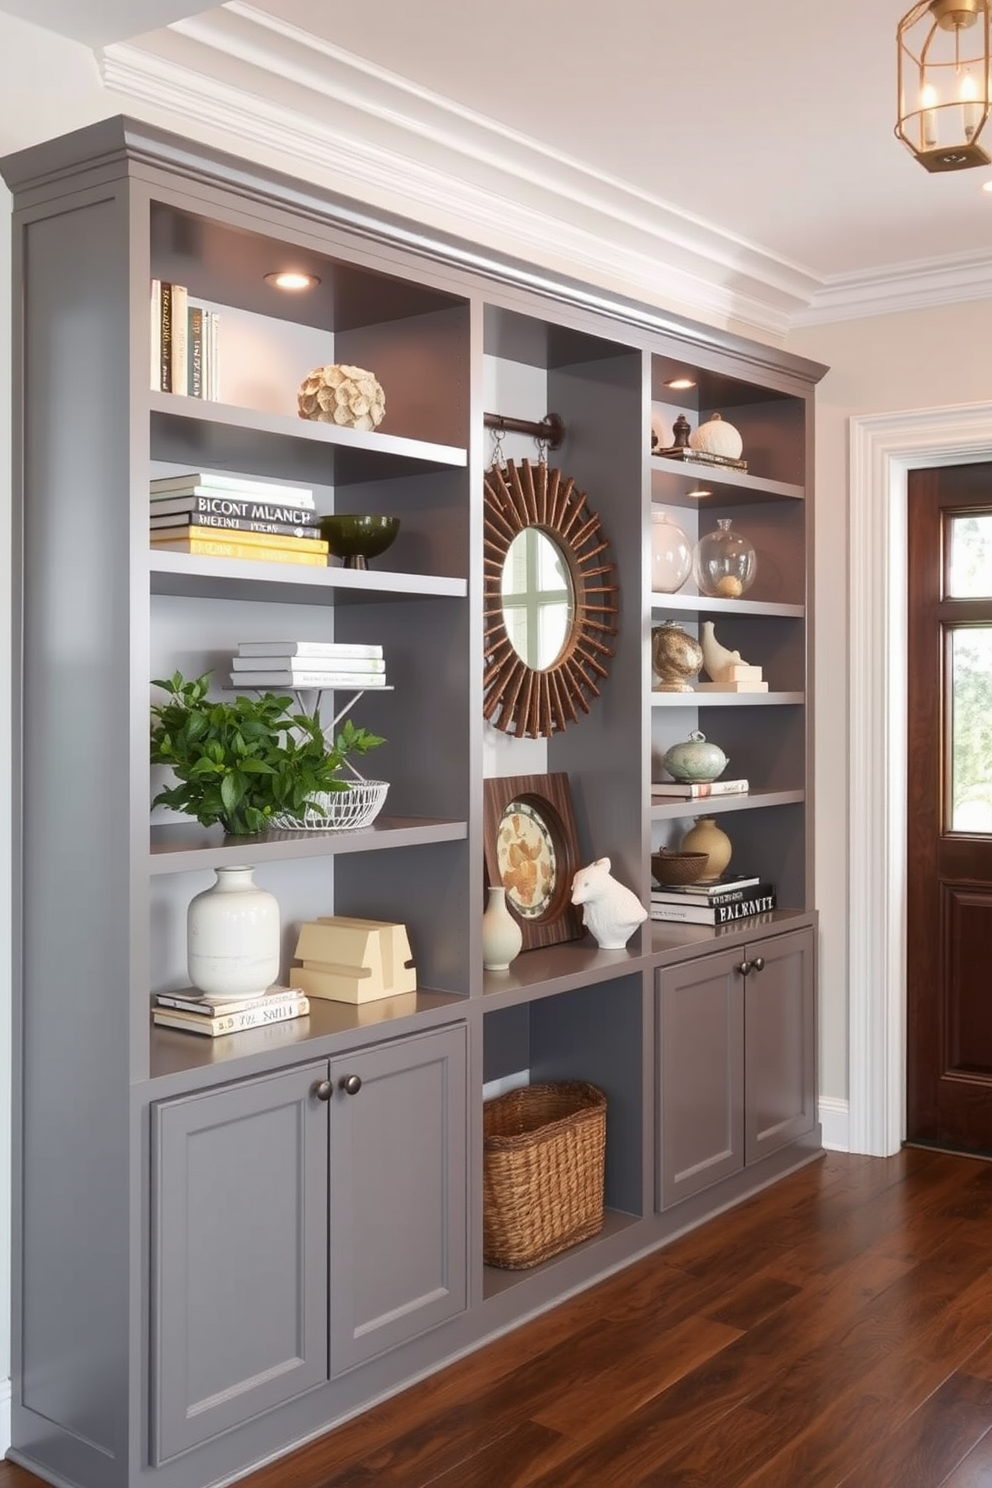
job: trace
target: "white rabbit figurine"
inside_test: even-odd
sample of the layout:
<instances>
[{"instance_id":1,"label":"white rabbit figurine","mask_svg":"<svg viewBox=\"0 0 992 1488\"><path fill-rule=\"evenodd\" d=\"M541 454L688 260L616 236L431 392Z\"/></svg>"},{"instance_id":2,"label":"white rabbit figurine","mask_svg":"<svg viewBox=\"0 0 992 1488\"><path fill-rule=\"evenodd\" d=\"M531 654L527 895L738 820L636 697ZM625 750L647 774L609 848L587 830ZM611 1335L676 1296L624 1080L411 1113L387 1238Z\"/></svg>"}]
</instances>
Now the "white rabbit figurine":
<instances>
[{"instance_id":1,"label":"white rabbit figurine","mask_svg":"<svg viewBox=\"0 0 992 1488\"><path fill-rule=\"evenodd\" d=\"M571 904L583 906L583 921L602 949L623 949L635 929L648 918L648 913L634 893L610 875L610 858L601 858L576 873L573 878Z\"/></svg>"}]
</instances>

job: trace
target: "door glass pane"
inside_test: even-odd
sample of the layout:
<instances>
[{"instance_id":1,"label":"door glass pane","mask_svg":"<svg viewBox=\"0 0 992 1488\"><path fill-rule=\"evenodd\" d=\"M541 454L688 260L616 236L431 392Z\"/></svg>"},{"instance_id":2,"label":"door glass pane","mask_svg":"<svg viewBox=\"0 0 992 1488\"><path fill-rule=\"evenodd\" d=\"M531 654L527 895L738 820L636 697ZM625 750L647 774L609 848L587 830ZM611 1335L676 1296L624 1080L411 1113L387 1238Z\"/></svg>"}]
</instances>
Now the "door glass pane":
<instances>
[{"instance_id":1,"label":"door glass pane","mask_svg":"<svg viewBox=\"0 0 992 1488\"><path fill-rule=\"evenodd\" d=\"M968 833L992 833L992 625L952 628L951 633L951 694L948 712L951 800L949 830Z\"/></svg>"},{"instance_id":2,"label":"door glass pane","mask_svg":"<svg viewBox=\"0 0 992 1488\"><path fill-rule=\"evenodd\" d=\"M953 516L949 522L949 553L948 598L983 598L992 596L992 512L980 512Z\"/></svg>"}]
</instances>

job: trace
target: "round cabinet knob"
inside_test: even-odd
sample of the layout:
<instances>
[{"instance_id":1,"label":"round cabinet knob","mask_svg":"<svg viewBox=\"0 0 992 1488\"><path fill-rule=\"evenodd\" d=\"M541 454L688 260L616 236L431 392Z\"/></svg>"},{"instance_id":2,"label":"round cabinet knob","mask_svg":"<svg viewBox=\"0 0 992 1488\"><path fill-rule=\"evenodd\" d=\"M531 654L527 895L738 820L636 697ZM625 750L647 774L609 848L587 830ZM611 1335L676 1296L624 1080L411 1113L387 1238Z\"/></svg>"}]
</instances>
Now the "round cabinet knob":
<instances>
[{"instance_id":1,"label":"round cabinet knob","mask_svg":"<svg viewBox=\"0 0 992 1488\"><path fill-rule=\"evenodd\" d=\"M362 1086L362 1081L360 1076L356 1074L351 1074L341 1078L339 1082L339 1087L346 1095L354 1095L358 1093Z\"/></svg>"},{"instance_id":2,"label":"round cabinet knob","mask_svg":"<svg viewBox=\"0 0 992 1488\"><path fill-rule=\"evenodd\" d=\"M749 960L744 960L736 966L736 970L744 977L747 977L752 969L752 964Z\"/></svg>"},{"instance_id":3,"label":"round cabinet knob","mask_svg":"<svg viewBox=\"0 0 992 1488\"><path fill-rule=\"evenodd\" d=\"M759 972L764 969L765 963L763 956L758 956L753 959L752 965L753 969Z\"/></svg>"},{"instance_id":4,"label":"round cabinet knob","mask_svg":"<svg viewBox=\"0 0 992 1488\"><path fill-rule=\"evenodd\" d=\"M324 1080L315 1084L312 1088L312 1093L317 1099L325 1102L329 1101L333 1093L333 1087L330 1081Z\"/></svg>"}]
</instances>

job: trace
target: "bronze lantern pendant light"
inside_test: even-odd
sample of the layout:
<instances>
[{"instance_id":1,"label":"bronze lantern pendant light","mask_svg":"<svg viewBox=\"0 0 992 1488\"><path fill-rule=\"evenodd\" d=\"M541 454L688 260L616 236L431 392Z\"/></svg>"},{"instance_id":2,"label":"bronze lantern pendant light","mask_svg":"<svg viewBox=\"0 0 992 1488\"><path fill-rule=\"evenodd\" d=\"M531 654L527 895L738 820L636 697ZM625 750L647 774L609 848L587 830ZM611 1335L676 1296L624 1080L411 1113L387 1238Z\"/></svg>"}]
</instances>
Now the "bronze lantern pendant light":
<instances>
[{"instance_id":1,"label":"bronze lantern pendant light","mask_svg":"<svg viewBox=\"0 0 992 1488\"><path fill-rule=\"evenodd\" d=\"M990 0L920 0L901 20L897 30L899 110L895 133L929 172L943 172L988 165L992 159L980 140L990 115Z\"/></svg>"}]
</instances>

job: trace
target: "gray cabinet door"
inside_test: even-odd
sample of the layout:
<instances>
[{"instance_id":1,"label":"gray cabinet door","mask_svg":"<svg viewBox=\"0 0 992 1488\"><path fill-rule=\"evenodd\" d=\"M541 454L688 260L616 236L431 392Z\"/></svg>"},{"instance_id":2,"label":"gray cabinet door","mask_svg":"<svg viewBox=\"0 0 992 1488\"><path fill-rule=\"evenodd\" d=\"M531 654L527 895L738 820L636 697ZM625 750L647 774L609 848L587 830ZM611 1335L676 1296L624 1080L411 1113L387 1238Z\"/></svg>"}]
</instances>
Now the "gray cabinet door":
<instances>
[{"instance_id":1,"label":"gray cabinet door","mask_svg":"<svg viewBox=\"0 0 992 1488\"><path fill-rule=\"evenodd\" d=\"M745 954L752 967L746 979L745 1008L745 1159L750 1164L812 1130L816 1120L814 932L807 929L748 943Z\"/></svg>"},{"instance_id":2,"label":"gray cabinet door","mask_svg":"<svg viewBox=\"0 0 992 1488\"><path fill-rule=\"evenodd\" d=\"M328 1373L327 1308L327 1107L311 1093L328 1069L324 1061L157 1104L152 1109L152 1459L155 1465L325 1381Z\"/></svg>"},{"instance_id":3,"label":"gray cabinet door","mask_svg":"<svg viewBox=\"0 0 992 1488\"><path fill-rule=\"evenodd\" d=\"M331 1371L334 1376L411 1339L465 1309L467 1303L466 1030L462 1024L336 1058L330 1067L334 1092L329 1104L330 1158L330 1273ZM358 1079L361 1088L348 1095L346 1082Z\"/></svg>"},{"instance_id":4,"label":"gray cabinet door","mask_svg":"<svg viewBox=\"0 0 992 1488\"><path fill-rule=\"evenodd\" d=\"M741 957L741 950L701 958L694 962L661 971L656 976L657 1055L657 1143L656 1207L663 1210L739 1170L744 1164L743 1083L743 1032L744 980L736 969Z\"/></svg>"}]
</instances>

